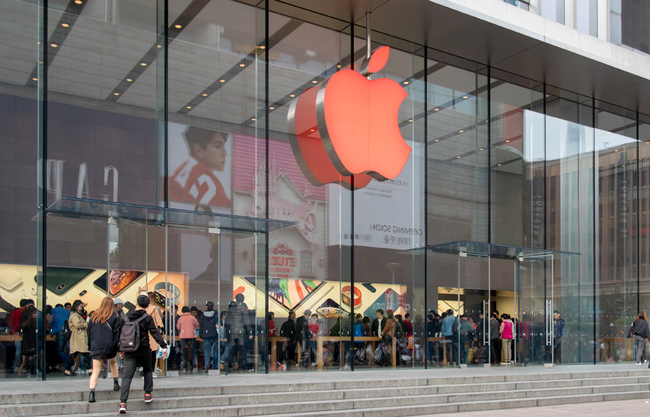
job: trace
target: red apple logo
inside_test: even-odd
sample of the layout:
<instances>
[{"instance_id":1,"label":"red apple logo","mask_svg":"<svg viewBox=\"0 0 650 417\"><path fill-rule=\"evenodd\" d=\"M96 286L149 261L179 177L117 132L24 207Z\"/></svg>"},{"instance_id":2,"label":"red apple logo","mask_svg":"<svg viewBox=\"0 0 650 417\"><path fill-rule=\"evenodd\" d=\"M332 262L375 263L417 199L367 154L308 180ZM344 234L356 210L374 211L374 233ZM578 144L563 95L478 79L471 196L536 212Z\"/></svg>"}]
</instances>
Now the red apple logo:
<instances>
[{"instance_id":1,"label":"red apple logo","mask_svg":"<svg viewBox=\"0 0 650 417\"><path fill-rule=\"evenodd\" d=\"M385 78L373 80L366 79L362 74L370 74L380 71L388 60L390 48L385 46L374 52L371 57L362 64L361 73L350 69L339 71L319 86L310 88L291 103L288 120L294 154L307 178L317 185L335 182L345 185L350 184L350 176L354 176L354 189L365 187L371 181L369 176L382 181L394 178L400 173L408 159L411 149L405 142L399 130L398 115L400 105L407 96L406 91L396 82Z\"/></svg>"},{"instance_id":2,"label":"red apple logo","mask_svg":"<svg viewBox=\"0 0 650 417\"><path fill-rule=\"evenodd\" d=\"M318 91L318 87L312 87L305 91L291 103L289 110L288 123L290 133L290 141L294 155L305 177L315 186L319 186L331 183L338 183L348 189L352 189L352 176L344 176L339 173L331 162L323 144L318 128L316 117L316 98ZM371 181L371 177L364 174L354 176L354 189L363 188Z\"/></svg>"}]
</instances>

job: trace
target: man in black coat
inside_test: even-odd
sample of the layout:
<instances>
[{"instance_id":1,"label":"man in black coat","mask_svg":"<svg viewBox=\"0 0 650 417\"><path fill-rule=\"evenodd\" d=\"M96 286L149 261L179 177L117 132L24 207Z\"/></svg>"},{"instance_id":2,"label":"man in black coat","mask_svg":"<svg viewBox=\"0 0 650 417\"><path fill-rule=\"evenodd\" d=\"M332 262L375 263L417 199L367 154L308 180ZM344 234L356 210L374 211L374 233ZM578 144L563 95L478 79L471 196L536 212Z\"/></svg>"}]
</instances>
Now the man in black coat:
<instances>
[{"instance_id":1,"label":"man in black coat","mask_svg":"<svg viewBox=\"0 0 650 417\"><path fill-rule=\"evenodd\" d=\"M386 322L386 318L384 316L384 312L381 308L376 311L376 319L373 320L371 327L371 335L374 337L380 337L384 326Z\"/></svg>"},{"instance_id":2,"label":"man in black coat","mask_svg":"<svg viewBox=\"0 0 650 417\"><path fill-rule=\"evenodd\" d=\"M213 368L217 370L218 364L218 356L219 350L218 346L219 334L218 330L219 320L217 313L213 308L215 304L211 301L206 302L206 311L199 317L199 337L204 341L204 373L208 372L210 358L213 358Z\"/></svg>"},{"instance_id":3,"label":"man in black coat","mask_svg":"<svg viewBox=\"0 0 650 417\"><path fill-rule=\"evenodd\" d=\"M126 414L126 404L129 394L131 382L138 366L142 366L144 374L144 389L145 393L144 397L145 403L149 403L153 401L151 393L153 389L153 367L151 351L149 341L149 333L163 349L163 359L167 358L167 344L156 328L152 317L147 314L145 310L149 305L150 301L148 296L143 294L137 298L137 305L135 309L128 312L125 316L124 322L133 322L140 319L139 324L139 337L140 343L137 351L125 353L121 351L122 347L120 347L119 355L122 360L124 367L124 371L121 389L119 414Z\"/></svg>"},{"instance_id":4,"label":"man in black coat","mask_svg":"<svg viewBox=\"0 0 650 417\"><path fill-rule=\"evenodd\" d=\"M295 321L295 311L291 310L289 313L288 319L282 325L280 329L280 336L285 338L283 345L284 349L283 350L282 361L295 361L296 347L296 342L298 337L298 333Z\"/></svg>"},{"instance_id":5,"label":"man in black coat","mask_svg":"<svg viewBox=\"0 0 650 417\"><path fill-rule=\"evenodd\" d=\"M311 332L309 330L309 322L311 315L311 310L305 310L304 315L300 317L296 320L296 327L298 334L298 338L300 341L302 350L301 355L301 366L307 366L309 358L309 344L311 336Z\"/></svg>"}]
</instances>

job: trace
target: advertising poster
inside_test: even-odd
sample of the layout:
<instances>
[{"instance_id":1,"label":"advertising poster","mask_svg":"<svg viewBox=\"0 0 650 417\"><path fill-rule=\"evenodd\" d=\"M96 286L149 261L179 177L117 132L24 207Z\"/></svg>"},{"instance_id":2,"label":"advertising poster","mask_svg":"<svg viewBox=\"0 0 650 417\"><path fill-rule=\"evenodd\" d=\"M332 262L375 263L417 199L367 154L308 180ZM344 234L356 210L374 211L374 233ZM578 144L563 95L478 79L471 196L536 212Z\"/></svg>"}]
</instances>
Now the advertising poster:
<instances>
[{"instance_id":1,"label":"advertising poster","mask_svg":"<svg viewBox=\"0 0 650 417\"><path fill-rule=\"evenodd\" d=\"M356 312L374 319L376 309L393 310L395 314L404 314L411 308L406 303L406 286L387 284L364 283L352 288L350 284L345 282L292 279L271 279L269 283L269 311L274 312L277 318L287 318L289 311L295 311L297 316L304 314L305 309L317 314L319 318L334 319L348 314L353 304ZM261 308L264 304L264 281L257 279L257 285L254 277L235 276L233 281L234 295L243 294L249 308Z\"/></svg>"},{"instance_id":2,"label":"advertising poster","mask_svg":"<svg viewBox=\"0 0 650 417\"><path fill-rule=\"evenodd\" d=\"M232 206L232 146L233 138L230 133L173 123L169 123L169 156L168 160L170 176L168 180L170 207L198 211L206 211L230 214Z\"/></svg>"},{"instance_id":3,"label":"advertising poster","mask_svg":"<svg viewBox=\"0 0 650 417\"><path fill-rule=\"evenodd\" d=\"M167 273L167 284L165 284L165 273L155 272L112 270L108 280L105 269L91 269L56 267L48 267L47 304L53 306L59 304L72 303L76 300L81 300L85 305L86 312L91 312L98 308L103 298L109 296L114 299L119 298L123 301L126 309L134 308L137 297L142 291L153 291L157 294L156 298L163 307L166 298L180 307L188 304L188 275L181 273ZM10 312L19 305L21 299L30 299L37 300L37 288L35 278L37 271L35 266L24 265L2 264L0 268L0 312Z\"/></svg>"},{"instance_id":4,"label":"advertising poster","mask_svg":"<svg viewBox=\"0 0 650 417\"><path fill-rule=\"evenodd\" d=\"M412 153L401 173L394 179L383 181L372 179L367 186L355 192L355 212L364 214L355 218L355 245L377 248L403 250L419 247L424 243L424 225L420 207L423 196L415 195L414 191L417 187L413 180L412 169L414 157ZM341 216L339 212L339 201L343 198L342 205L350 205L349 198L340 193L340 187L336 185L328 185L329 218L339 220L342 226L329 228L329 244L342 244L347 245L351 244L350 227L350 216Z\"/></svg>"}]
</instances>

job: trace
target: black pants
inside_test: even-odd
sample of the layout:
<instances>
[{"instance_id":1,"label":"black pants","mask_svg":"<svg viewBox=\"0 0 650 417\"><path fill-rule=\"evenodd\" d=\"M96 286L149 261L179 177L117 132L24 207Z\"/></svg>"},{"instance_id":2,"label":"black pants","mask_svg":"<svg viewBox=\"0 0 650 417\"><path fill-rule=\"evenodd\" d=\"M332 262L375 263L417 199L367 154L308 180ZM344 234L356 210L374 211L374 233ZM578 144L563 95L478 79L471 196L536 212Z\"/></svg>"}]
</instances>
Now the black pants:
<instances>
[{"instance_id":1,"label":"black pants","mask_svg":"<svg viewBox=\"0 0 650 417\"><path fill-rule=\"evenodd\" d=\"M123 361L124 371L122 382L120 400L125 403L128 399L131 383L136 371L138 365L143 366L144 378L144 389L145 393L151 393L153 389L153 369L151 361L152 357L151 351L147 349L145 352L125 353Z\"/></svg>"},{"instance_id":2,"label":"black pants","mask_svg":"<svg viewBox=\"0 0 650 417\"><path fill-rule=\"evenodd\" d=\"M501 361L501 351L500 346L499 339L491 339L490 341L491 357L491 362L494 363L500 363Z\"/></svg>"}]
</instances>

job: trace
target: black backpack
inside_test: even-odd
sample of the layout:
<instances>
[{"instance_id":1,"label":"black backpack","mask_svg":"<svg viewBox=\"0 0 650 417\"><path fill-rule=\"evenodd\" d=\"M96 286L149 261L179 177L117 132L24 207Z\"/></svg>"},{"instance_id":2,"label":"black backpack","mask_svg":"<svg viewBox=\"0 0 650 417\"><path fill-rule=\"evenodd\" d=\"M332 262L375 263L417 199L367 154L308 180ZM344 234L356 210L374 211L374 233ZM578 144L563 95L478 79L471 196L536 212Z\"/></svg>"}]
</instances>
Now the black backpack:
<instances>
[{"instance_id":1,"label":"black backpack","mask_svg":"<svg viewBox=\"0 0 650 417\"><path fill-rule=\"evenodd\" d=\"M124 317L124 323L121 330L120 339L120 351L127 353L132 353L138 351L140 347L140 323L149 315L145 313L135 321L130 321L126 315Z\"/></svg>"}]
</instances>

